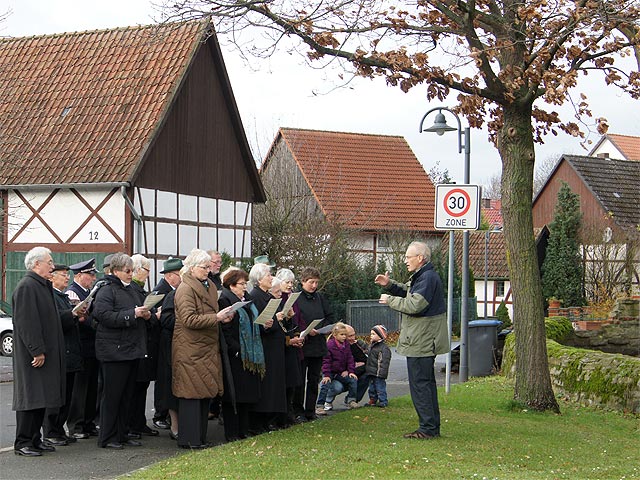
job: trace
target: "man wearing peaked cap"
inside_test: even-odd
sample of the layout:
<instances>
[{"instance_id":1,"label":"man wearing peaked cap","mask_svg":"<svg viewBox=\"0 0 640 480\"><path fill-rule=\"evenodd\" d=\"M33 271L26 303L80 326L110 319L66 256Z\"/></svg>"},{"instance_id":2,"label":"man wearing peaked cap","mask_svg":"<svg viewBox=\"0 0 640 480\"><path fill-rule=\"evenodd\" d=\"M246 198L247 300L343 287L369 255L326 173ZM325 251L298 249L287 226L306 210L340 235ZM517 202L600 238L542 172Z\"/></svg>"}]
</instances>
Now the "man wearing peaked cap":
<instances>
[{"instance_id":1,"label":"man wearing peaked cap","mask_svg":"<svg viewBox=\"0 0 640 480\"><path fill-rule=\"evenodd\" d=\"M69 433L72 437L82 439L97 435L96 426L94 420L97 414L96 402L97 398L99 364L95 356L95 331L88 318L81 318L78 326L82 350L84 369L76 373L67 422ZM70 301L74 305L84 300L88 297L92 286L96 279L95 258L87 260L68 266L74 274L72 283L65 292Z\"/></svg>"},{"instance_id":2,"label":"man wearing peaked cap","mask_svg":"<svg viewBox=\"0 0 640 480\"><path fill-rule=\"evenodd\" d=\"M69 269L75 273L73 274L84 273L93 273L93 274L97 273L95 266L95 258L91 258L91 259L74 264L69 266Z\"/></svg>"},{"instance_id":3,"label":"man wearing peaked cap","mask_svg":"<svg viewBox=\"0 0 640 480\"><path fill-rule=\"evenodd\" d=\"M159 273L163 274L163 278L158 282L153 291L160 294L167 294L174 288L172 280L173 275L178 275L183 266L183 263L181 259L171 257L163 262L163 268Z\"/></svg>"},{"instance_id":4,"label":"man wearing peaked cap","mask_svg":"<svg viewBox=\"0 0 640 480\"><path fill-rule=\"evenodd\" d=\"M274 262L270 261L268 255L261 255L254 257L254 264L264 264L268 265L273 268L277 265Z\"/></svg>"},{"instance_id":5,"label":"man wearing peaked cap","mask_svg":"<svg viewBox=\"0 0 640 480\"><path fill-rule=\"evenodd\" d=\"M170 358L171 352L171 341L165 341L163 335L173 328L161 332L158 372L158 379L154 386L154 404L155 414L153 419L153 423L156 428L166 429L170 428L167 418L169 414L168 409L162 406L167 403L166 398L171 391L171 371L170 362L159 360ZM154 292L160 294L165 294L164 302L169 301L171 306L173 306L173 293L181 281L180 272L183 266L182 259L170 257L163 262L163 267L160 272L164 276L154 288ZM173 426L177 429L177 424Z\"/></svg>"},{"instance_id":6,"label":"man wearing peaked cap","mask_svg":"<svg viewBox=\"0 0 640 480\"><path fill-rule=\"evenodd\" d=\"M114 255L115 254L109 254L104 257L103 262L102 268L105 275L107 275L111 273L110 266L111 260Z\"/></svg>"}]
</instances>

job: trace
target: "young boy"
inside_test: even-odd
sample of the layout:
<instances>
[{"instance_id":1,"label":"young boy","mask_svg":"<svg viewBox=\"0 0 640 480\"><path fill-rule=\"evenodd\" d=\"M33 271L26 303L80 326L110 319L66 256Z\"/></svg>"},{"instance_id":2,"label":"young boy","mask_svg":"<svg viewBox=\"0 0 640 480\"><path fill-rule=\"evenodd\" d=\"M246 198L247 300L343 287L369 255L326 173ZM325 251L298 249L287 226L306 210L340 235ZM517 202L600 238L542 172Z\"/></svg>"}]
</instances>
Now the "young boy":
<instances>
[{"instance_id":1,"label":"young boy","mask_svg":"<svg viewBox=\"0 0 640 480\"><path fill-rule=\"evenodd\" d=\"M383 325L375 325L370 332L371 343L366 366L366 374L369 375L370 381L368 393L369 393L369 401L368 405L372 406L376 405L383 408L387 407L388 401L386 387L386 379L388 374L391 357L391 351L385 342L387 335L387 328Z\"/></svg>"}]
</instances>

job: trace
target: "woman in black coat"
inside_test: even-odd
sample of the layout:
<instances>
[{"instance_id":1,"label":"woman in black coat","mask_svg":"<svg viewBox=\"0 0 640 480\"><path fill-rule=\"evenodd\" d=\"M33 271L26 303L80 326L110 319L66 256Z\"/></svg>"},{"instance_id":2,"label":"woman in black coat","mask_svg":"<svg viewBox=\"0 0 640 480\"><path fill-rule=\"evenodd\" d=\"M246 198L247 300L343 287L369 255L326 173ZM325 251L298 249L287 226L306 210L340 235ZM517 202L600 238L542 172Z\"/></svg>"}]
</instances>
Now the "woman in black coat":
<instances>
[{"instance_id":1,"label":"woman in black coat","mask_svg":"<svg viewBox=\"0 0 640 480\"><path fill-rule=\"evenodd\" d=\"M158 430L150 428L147 424L147 420L145 416L147 393L151 381L157 380L158 360L158 353L160 337L160 322L156 311L154 307L151 311L151 319L146 324L146 348L147 352L144 358L140 359L138 365L136 383L134 387L134 393L131 403L128 425L129 437L138 439L143 435L155 436L159 435ZM131 257L133 262L133 274L131 286L143 300L148 294L144 288L149 275L150 261L142 255L136 254Z\"/></svg>"},{"instance_id":2,"label":"woman in black coat","mask_svg":"<svg viewBox=\"0 0 640 480\"><path fill-rule=\"evenodd\" d=\"M140 446L141 442L127 438L127 422L129 415L129 408L137 376L138 361L146 355L146 323L151 317L151 312L143 304L144 299L136 289L131 286L133 270L132 258L123 253L117 253L112 257L111 264L112 275L105 277L110 283L99 289L94 300L93 315L98 324L96 334L96 357L101 362L104 384L101 401L100 430L97 444L104 448L121 449L125 446Z\"/></svg>"},{"instance_id":3,"label":"woman in black coat","mask_svg":"<svg viewBox=\"0 0 640 480\"><path fill-rule=\"evenodd\" d=\"M265 325L260 327L265 360L265 366L266 370L264 378L261 384L261 399L254 409L256 423L258 430L274 430L285 425L287 409L285 372L285 333L279 321L272 318L267 321ZM248 295L248 299L252 300L258 312L262 312L273 297L269 292L272 286L273 278L270 271L270 266L265 264L255 264L249 274L249 278L254 287ZM282 319L282 313L280 312L273 316Z\"/></svg>"},{"instance_id":4,"label":"woman in black coat","mask_svg":"<svg viewBox=\"0 0 640 480\"><path fill-rule=\"evenodd\" d=\"M229 441L245 438L249 435L250 423L250 412L260 398L261 388L261 381L265 374L265 362L259 325L253 323L259 313L253 304L249 304L236 311L232 321L222 325L223 340L226 344L230 367L231 375L225 374L224 394L222 400L222 409L224 421L225 438ZM247 287L248 275L244 270L232 269L223 274L223 288L218 302L220 308L225 308L243 300Z\"/></svg>"}]
</instances>

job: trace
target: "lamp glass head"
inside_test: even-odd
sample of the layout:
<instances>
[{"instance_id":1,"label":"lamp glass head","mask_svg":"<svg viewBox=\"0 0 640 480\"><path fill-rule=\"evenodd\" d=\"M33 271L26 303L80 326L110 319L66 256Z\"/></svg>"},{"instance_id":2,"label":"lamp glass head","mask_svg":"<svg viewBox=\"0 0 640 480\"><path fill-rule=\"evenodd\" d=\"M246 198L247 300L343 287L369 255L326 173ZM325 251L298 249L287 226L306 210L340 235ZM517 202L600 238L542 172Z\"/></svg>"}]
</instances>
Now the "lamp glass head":
<instances>
[{"instance_id":1,"label":"lamp glass head","mask_svg":"<svg viewBox=\"0 0 640 480\"><path fill-rule=\"evenodd\" d=\"M430 127L422 131L427 132L434 132L441 137L445 132L451 131L455 131L457 129L446 124L446 119L444 115L440 110L436 115L434 124Z\"/></svg>"}]
</instances>

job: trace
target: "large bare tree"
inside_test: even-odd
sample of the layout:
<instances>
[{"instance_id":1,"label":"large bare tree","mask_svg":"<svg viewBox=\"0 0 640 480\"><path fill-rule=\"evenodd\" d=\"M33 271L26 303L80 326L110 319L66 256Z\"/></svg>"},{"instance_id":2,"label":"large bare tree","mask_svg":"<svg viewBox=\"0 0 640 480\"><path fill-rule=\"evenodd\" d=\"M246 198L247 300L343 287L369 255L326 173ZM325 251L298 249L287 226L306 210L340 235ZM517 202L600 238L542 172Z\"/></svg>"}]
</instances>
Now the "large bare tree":
<instances>
[{"instance_id":1,"label":"large bare tree","mask_svg":"<svg viewBox=\"0 0 640 480\"><path fill-rule=\"evenodd\" d=\"M517 357L515 399L536 410L559 410L551 386L546 353L542 294L534 242L531 205L533 193L534 143L543 141L545 135L559 130L581 136L579 117L591 117L586 97L571 94L581 78L588 73L601 73L607 88L619 88L635 99L640 95L640 75L632 61L620 62L620 57L637 54L639 0L426 0L404 1L374 0L180 0L171 3L172 18L191 18L212 14L218 33L240 37L243 29L260 29L270 36L271 43L261 50L250 44L239 47L268 54L286 40L297 39L310 60L337 58L354 74L366 77L383 76L390 86L397 86L406 91L419 85L424 89L426 99L444 100L452 90L458 92L456 110L465 116L472 128L487 124L489 135L499 152L502 163L502 199L505 233L514 299ZM576 115L564 121L553 108L572 102ZM595 119L602 133L607 122Z\"/></svg>"}]
</instances>

